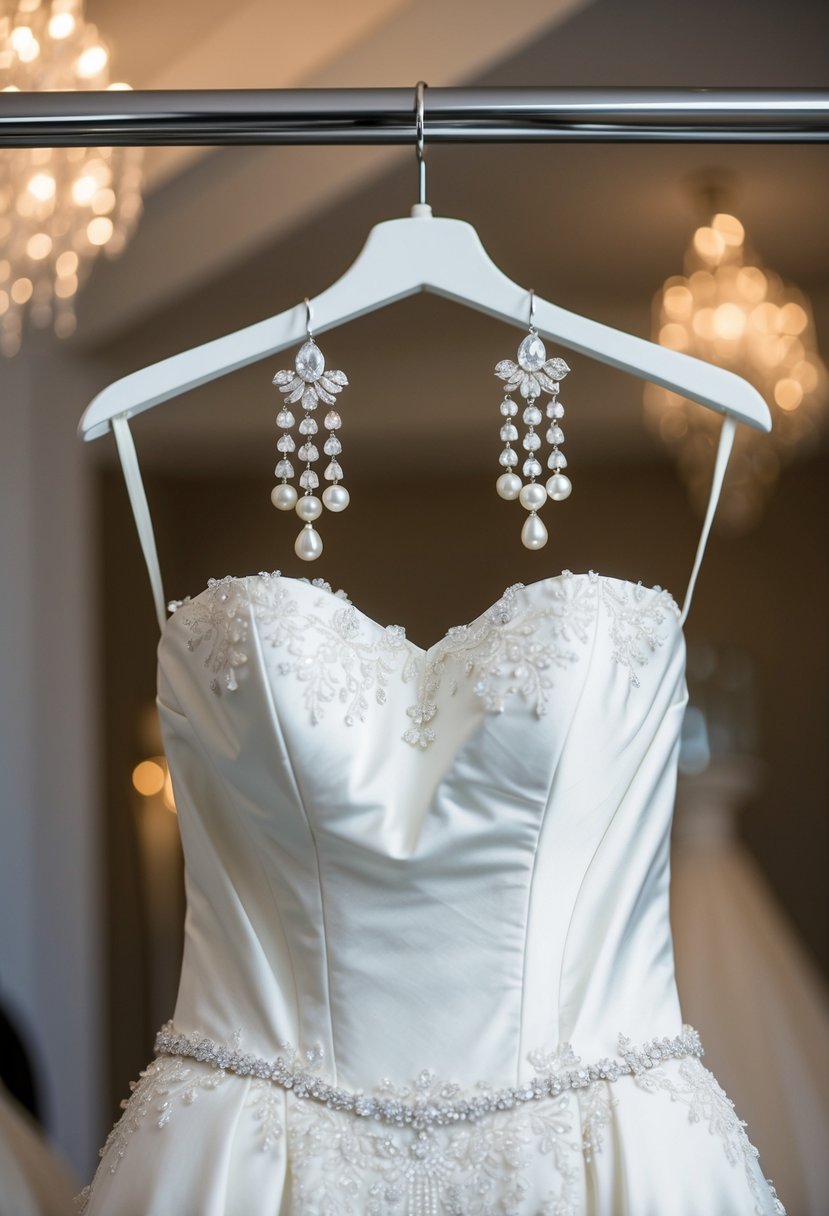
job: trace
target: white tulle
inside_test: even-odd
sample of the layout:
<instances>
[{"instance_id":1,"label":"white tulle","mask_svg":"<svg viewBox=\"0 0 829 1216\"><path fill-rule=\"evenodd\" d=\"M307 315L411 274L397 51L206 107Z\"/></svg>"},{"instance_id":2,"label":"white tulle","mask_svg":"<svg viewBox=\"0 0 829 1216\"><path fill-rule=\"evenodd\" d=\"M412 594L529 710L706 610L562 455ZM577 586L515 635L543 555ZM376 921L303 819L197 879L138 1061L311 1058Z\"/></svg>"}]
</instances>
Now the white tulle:
<instances>
[{"instance_id":1,"label":"white tulle","mask_svg":"<svg viewBox=\"0 0 829 1216\"><path fill-rule=\"evenodd\" d=\"M694 1054L651 1051L654 1042L682 1036L668 915L668 847L679 731L685 706L684 645L677 608L667 592L593 574L565 574L508 590L491 608L425 650L408 641L402 628L379 625L324 585L269 574L220 580L178 607L160 642L158 700L185 850L188 903L184 964L173 1022L181 1050L207 1038L215 1047L201 1057L162 1054L145 1070L110 1137L85 1204L88 1214L267 1216L732 1216L783 1212L731 1103ZM349 1106L301 1095L265 1067L288 1052L295 1069L349 1095ZM454 1110L458 1118L377 1118L378 1100ZM650 1043L647 1064L614 1073L607 1063ZM498 1092L498 1100L473 1118L463 1113L476 1095ZM530 1096L537 1079L567 1073L568 1084Z\"/></svg>"}]
</instances>

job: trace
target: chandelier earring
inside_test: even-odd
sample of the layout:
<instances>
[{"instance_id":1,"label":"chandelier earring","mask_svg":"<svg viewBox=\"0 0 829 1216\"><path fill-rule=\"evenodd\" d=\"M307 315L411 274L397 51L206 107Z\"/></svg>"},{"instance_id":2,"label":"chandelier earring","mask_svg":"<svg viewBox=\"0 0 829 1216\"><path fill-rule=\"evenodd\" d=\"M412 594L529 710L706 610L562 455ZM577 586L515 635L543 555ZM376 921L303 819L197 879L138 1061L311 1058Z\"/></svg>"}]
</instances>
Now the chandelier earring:
<instances>
[{"instance_id":1,"label":"chandelier earring","mask_svg":"<svg viewBox=\"0 0 829 1216\"><path fill-rule=\"evenodd\" d=\"M548 497L558 502L568 497L572 488L569 478L563 472L568 462L560 448L565 439L561 424L565 409L558 399L561 380L571 371L565 361L557 357L548 359L546 349L533 324L535 309L534 291L530 291L529 333L518 346L517 361L503 360L496 365L495 375L505 383L505 396L499 407L502 421L500 438L504 445L499 458L502 471L496 482L497 493L505 500L518 499L529 514L522 527L521 538L525 547L535 550L544 546L548 538L547 528L538 513ZM537 403L544 393L552 397L546 406L546 415L550 423L545 436L553 448L546 465L552 474L545 483L537 480L544 473L539 457L542 440L537 430L543 420L542 412ZM520 458L519 453L512 445L520 440L516 421L520 406L512 397L516 393L525 401L520 418L527 429L520 443L524 453L520 476L516 471Z\"/></svg>"},{"instance_id":2,"label":"chandelier earring","mask_svg":"<svg viewBox=\"0 0 829 1216\"><path fill-rule=\"evenodd\" d=\"M335 513L343 511L350 502L349 492L341 483L343 472L339 459L343 448L339 434L343 423L337 409L330 408L321 425L328 433L322 448L330 460L322 476L330 483L319 498L315 493L320 484L319 475L312 466L319 460L318 437L320 426L314 415L321 403L334 407L338 404L337 397L349 383L343 371L326 369L324 356L313 338L311 326L312 314L310 302L306 297L306 340L297 353L293 370L279 370L272 380L284 397L275 423L283 431L277 442L279 458L274 472L279 481L270 494L273 505L283 511L295 510L304 524L295 542L295 552L304 561L316 560L322 553L322 539L314 526L324 507ZM300 404L304 414L298 425L299 447L291 432L297 422L290 406ZM300 494L291 482L295 472L291 457L295 452L297 461L305 465L299 476Z\"/></svg>"}]
</instances>

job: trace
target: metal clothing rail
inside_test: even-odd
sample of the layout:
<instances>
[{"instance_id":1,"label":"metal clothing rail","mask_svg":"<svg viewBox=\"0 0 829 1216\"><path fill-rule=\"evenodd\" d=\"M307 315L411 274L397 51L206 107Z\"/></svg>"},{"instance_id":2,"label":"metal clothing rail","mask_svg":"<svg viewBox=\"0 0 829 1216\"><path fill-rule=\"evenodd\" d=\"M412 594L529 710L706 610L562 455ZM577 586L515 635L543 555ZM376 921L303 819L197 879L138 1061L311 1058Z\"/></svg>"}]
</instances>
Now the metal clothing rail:
<instances>
[{"instance_id":1,"label":"metal clothing rail","mask_svg":"<svg viewBox=\"0 0 829 1216\"><path fill-rule=\"evenodd\" d=\"M127 145L411 144L415 129L414 88L208 91L0 92L0 147ZM829 89L800 89L516 88L434 88L425 92L425 131L427 143L530 142L822 142L829 141Z\"/></svg>"}]
</instances>

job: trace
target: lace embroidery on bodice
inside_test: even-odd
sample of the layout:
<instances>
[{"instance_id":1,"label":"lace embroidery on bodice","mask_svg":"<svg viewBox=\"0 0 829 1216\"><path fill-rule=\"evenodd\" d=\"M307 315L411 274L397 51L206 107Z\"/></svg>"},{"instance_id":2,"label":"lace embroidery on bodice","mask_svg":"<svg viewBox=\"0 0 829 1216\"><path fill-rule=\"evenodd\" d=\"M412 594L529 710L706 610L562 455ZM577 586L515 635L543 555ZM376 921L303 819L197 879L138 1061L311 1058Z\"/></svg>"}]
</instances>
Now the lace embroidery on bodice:
<instances>
[{"instance_id":1,"label":"lace embroidery on bodice","mask_svg":"<svg viewBox=\"0 0 829 1216\"><path fill-rule=\"evenodd\" d=\"M549 593L535 603L522 583L509 587L497 602L471 623L450 628L444 638L425 651L408 641L402 625L379 626L354 606L343 591L334 592L324 580L290 579L277 571L244 578L231 576L211 581L199 596L169 603L170 611L178 611L191 635L187 643L190 650L204 649L204 665L211 674L210 687L216 694L238 690L237 670L248 663L249 635L253 617L263 642L279 652L277 671L302 681L311 724L318 724L331 704L342 704L345 725L366 720L371 699L382 706L391 677L416 683L416 700L406 711L412 722L401 737L418 748L427 748L436 738L432 725L448 659L457 660L488 712L502 713L509 698L516 695L530 703L539 718L546 712L554 671L575 663L585 651L601 600L607 609L614 661L627 669L632 686L640 686L638 671L663 641L659 628L669 615L680 616L674 598L664 589L602 578L594 572L579 577L567 571L549 581ZM309 607L300 603L293 587L301 582L321 592ZM450 696L458 690L456 681L449 685ZM331 598L341 602L332 614Z\"/></svg>"}]
</instances>

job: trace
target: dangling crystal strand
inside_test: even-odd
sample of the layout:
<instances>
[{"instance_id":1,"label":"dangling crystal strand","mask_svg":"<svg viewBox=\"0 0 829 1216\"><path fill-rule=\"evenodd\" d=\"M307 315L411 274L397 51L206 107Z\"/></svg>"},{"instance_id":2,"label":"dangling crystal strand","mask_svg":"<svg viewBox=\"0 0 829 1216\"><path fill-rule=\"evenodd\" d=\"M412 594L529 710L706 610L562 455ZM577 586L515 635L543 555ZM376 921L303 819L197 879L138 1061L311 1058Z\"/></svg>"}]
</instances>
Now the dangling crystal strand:
<instances>
[{"instance_id":1,"label":"dangling crystal strand","mask_svg":"<svg viewBox=\"0 0 829 1216\"><path fill-rule=\"evenodd\" d=\"M536 455L542 441L535 429L542 421L542 413L536 403L537 395L530 392L521 418L528 429L521 444L528 455L523 466L523 474L530 479L520 491L519 500L529 513L521 532L522 543L531 550L543 547L548 539L547 529L537 513L546 500L547 494L543 485L537 483L536 478L543 471ZM523 358L523 364L532 363L534 371L541 364L536 361L547 357L541 341L532 332L519 349L519 359Z\"/></svg>"},{"instance_id":2,"label":"dangling crystal strand","mask_svg":"<svg viewBox=\"0 0 829 1216\"><path fill-rule=\"evenodd\" d=\"M564 407L558 398L560 384L555 381L553 398L547 405L546 412L550 425L546 433L546 439L553 446L547 464L552 473L546 484L547 493L553 501L562 501L568 497L572 490L572 482L562 471L567 465L566 457L559 449L566 439L560 423L564 416Z\"/></svg>"},{"instance_id":3,"label":"dangling crystal strand","mask_svg":"<svg viewBox=\"0 0 829 1216\"><path fill-rule=\"evenodd\" d=\"M323 491L322 500L326 508L336 513L343 511L349 504L350 498L348 490L340 484L344 472L338 460L343 448L338 433L342 425L341 415L332 409L326 416L324 424L329 433L323 447L324 454L329 457L329 463L324 472L324 479L332 483Z\"/></svg>"},{"instance_id":4,"label":"dangling crystal strand","mask_svg":"<svg viewBox=\"0 0 829 1216\"><path fill-rule=\"evenodd\" d=\"M288 456L295 451L295 442L290 432L296 423L293 413L283 405L276 417L276 425L283 430L277 442L279 458L274 471L279 482L271 491L271 500L274 506L281 510L292 510L297 502L297 490L288 482L294 475L294 468ZM277 373L272 382L284 392L283 382L286 373Z\"/></svg>"},{"instance_id":5,"label":"dangling crystal strand","mask_svg":"<svg viewBox=\"0 0 829 1216\"><path fill-rule=\"evenodd\" d=\"M501 403L499 408L502 421L499 437L504 445L498 460L502 470L496 482L496 488L499 496L507 500L517 499L522 487L522 481L515 471L518 461L518 454L510 445L520 437L514 421L518 407L508 394Z\"/></svg>"}]
</instances>

